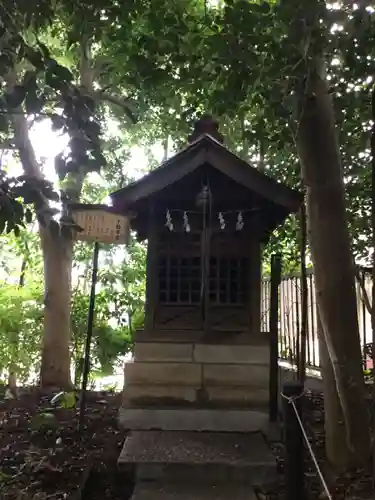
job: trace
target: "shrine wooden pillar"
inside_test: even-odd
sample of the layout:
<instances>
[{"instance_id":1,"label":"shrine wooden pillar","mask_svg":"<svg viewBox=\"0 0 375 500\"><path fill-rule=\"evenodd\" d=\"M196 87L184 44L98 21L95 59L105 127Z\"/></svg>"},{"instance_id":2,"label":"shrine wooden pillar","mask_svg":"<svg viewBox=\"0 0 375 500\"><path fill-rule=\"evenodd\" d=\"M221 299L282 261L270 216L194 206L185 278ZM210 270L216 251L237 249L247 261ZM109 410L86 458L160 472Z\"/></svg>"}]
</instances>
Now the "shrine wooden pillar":
<instances>
[{"instance_id":1,"label":"shrine wooden pillar","mask_svg":"<svg viewBox=\"0 0 375 500\"><path fill-rule=\"evenodd\" d=\"M255 236L251 235L248 242L249 255L248 272L248 290L249 332L256 335L260 333L261 325L261 261L262 247L260 242Z\"/></svg>"},{"instance_id":2,"label":"shrine wooden pillar","mask_svg":"<svg viewBox=\"0 0 375 500\"><path fill-rule=\"evenodd\" d=\"M156 309L158 301L158 232L155 203L151 202L149 206L148 221L148 240L146 266L146 292L145 315L145 327L146 331L154 330Z\"/></svg>"}]
</instances>

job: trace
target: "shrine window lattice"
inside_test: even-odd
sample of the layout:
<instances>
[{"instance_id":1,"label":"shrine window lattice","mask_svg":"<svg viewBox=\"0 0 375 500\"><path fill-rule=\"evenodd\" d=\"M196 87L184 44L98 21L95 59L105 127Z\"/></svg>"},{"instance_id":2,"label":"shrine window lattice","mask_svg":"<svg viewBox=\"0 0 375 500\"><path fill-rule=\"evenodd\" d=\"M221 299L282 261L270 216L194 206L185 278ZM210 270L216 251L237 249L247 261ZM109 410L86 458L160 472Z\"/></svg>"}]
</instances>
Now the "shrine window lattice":
<instances>
[{"instance_id":1,"label":"shrine window lattice","mask_svg":"<svg viewBox=\"0 0 375 500\"><path fill-rule=\"evenodd\" d=\"M201 286L202 278L201 261L200 257L192 257L160 256L159 261L159 301L164 304L180 304L184 305L195 304L199 304L201 300ZM244 258L228 257L211 257L209 263L208 283L209 289L209 300L211 304L230 305L244 305L247 293L247 271L248 259Z\"/></svg>"}]
</instances>

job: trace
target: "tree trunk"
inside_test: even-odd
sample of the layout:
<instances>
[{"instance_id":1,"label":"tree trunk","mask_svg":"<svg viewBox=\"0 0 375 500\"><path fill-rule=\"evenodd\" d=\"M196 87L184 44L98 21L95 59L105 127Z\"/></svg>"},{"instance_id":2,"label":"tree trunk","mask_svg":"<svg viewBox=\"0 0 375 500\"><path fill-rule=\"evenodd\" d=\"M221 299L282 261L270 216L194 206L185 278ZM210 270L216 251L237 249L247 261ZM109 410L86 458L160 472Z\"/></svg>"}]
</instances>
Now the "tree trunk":
<instances>
[{"instance_id":1,"label":"tree trunk","mask_svg":"<svg viewBox=\"0 0 375 500\"><path fill-rule=\"evenodd\" d=\"M60 234L54 235L51 231L40 228L41 239L44 258L45 296L44 336L41 373L41 386L57 386L61 388L71 388L70 355L71 327L70 323L71 301L71 275L73 256L73 240ZM80 76L81 90L88 93L92 90L93 80L93 70L90 65L91 57L91 44L89 38L83 35L80 47ZM74 201L78 201L82 189L85 173L79 169L71 175L74 187Z\"/></svg>"},{"instance_id":2,"label":"tree trunk","mask_svg":"<svg viewBox=\"0 0 375 500\"><path fill-rule=\"evenodd\" d=\"M345 434L345 423L341 405L336 386L335 376L329 354L320 322L318 316L318 326L319 348L323 386L324 400L325 446L326 454L329 464L332 465L336 472L340 472L348 467L355 464L355 458L349 449L347 442L343 437Z\"/></svg>"},{"instance_id":3,"label":"tree trunk","mask_svg":"<svg viewBox=\"0 0 375 500\"><path fill-rule=\"evenodd\" d=\"M45 299L45 315L42 354L42 362L40 378L42 386L53 386L61 388L71 387L69 346L70 338L70 281L72 262L72 242L52 233L49 226L50 218L46 217L45 223L46 227L39 226L44 263ZM30 140L28 124L22 106L19 106L12 116L12 120L15 141L25 174L38 180L44 179L40 166L36 158L34 149ZM6 79L9 90L12 90L17 83L17 74L15 68L6 75ZM44 200L45 207L48 211L48 200Z\"/></svg>"},{"instance_id":4,"label":"tree trunk","mask_svg":"<svg viewBox=\"0 0 375 500\"><path fill-rule=\"evenodd\" d=\"M161 161L165 162L168 160L169 148L169 135L167 135L163 142L163 160Z\"/></svg>"},{"instance_id":5,"label":"tree trunk","mask_svg":"<svg viewBox=\"0 0 375 500\"><path fill-rule=\"evenodd\" d=\"M52 386L67 389L71 388L70 359L70 313L71 291L71 275L73 252L73 241L59 234L55 235L50 231L40 227L40 233L44 259L45 296L44 327L42 358L40 377L40 382L43 387Z\"/></svg>"},{"instance_id":6,"label":"tree trunk","mask_svg":"<svg viewBox=\"0 0 375 500\"><path fill-rule=\"evenodd\" d=\"M299 92L299 116L297 144L307 196L307 219L312 258L314 266L318 305L324 334L332 365L341 406L343 410L347 442L357 462L362 463L368 460L370 452L369 421L364 395L365 389L361 358L360 340L356 307L355 276L354 262L351 253L345 206L343 176L338 143L335 129L333 103L329 93L323 69L323 61L314 59L315 66L311 70L305 88Z\"/></svg>"}]
</instances>

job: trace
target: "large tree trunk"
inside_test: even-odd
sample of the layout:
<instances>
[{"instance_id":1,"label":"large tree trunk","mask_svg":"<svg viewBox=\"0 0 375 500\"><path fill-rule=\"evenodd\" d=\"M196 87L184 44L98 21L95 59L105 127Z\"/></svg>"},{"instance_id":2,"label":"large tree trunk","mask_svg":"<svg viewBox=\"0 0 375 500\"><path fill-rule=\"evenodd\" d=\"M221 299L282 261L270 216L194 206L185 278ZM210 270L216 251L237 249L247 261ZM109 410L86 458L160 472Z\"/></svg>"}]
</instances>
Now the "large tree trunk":
<instances>
[{"instance_id":1,"label":"large tree trunk","mask_svg":"<svg viewBox=\"0 0 375 500\"><path fill-rule=\"evenodd\" d=\"M368 460L370 452L369 421L364 395L365 390L361 359L360 341L356 305L356 298L354 278L355 274L346 217L343 177L339 148L335 129L333 103L329 93L323 69L323 62L315 60L315 67L311 68L310 74L304 89L299 94L299 117L297 143L307 195L307 214L309 237L316 281L317 299L325 339L328 349L344 418L347 442L357 462L362 463Z\"/></svg>"},{"instance_id":2,"label":"large tree trunk","mask_svg":"<svg viewBox=\"0 0 375 500\"><path fill-rule=\"evenodd\" d=\"M71 387L69 346L70 340L70 281L72 262L72 242L50 231L49 218L45 221L46 227L40 226L40 232L44 263L45 293L45 312L44 331L42 351L41 382L42 386L53 386L61 388ZM15 141L25 174L39 180L43 180L43 175L30 140L27 120L20 105L12 117ZM17 73L13 71L7 75L7 82L10 90L17 84ZM45 208L48 209L48 201L45 199Z\"/></svg>"},{"instance_id":3,"label":"large tree trunk","mask_svg":"<svg viewBox=\"0 0 375 500\"><path fill-rule=\"evenodd\" d=\"M65 388L71 388L70 357L70 326L71 276L73 253L73 244L72 239L56 233L50 229L47 220L47 226L39 226L44 263L45 296L44 329L40 378L41 385ZM37 179L43 179L43 175L35 156L34 150L30 140L27 121L21 105L12 117L16 144L19 152L24 172L28 175ZM88 37L83 36L80 46L80 76L81 90L90 94L93 88L94 72L90 65L91 59L91 45ZM72 177L74 190L74 201L78 201L82 188L85 173L79 169ZM16 71L11 71L7 76L7 83L11 90L17 83L17 76ZM48 208L48 201L46 200L46 208Z\"/></svg>"},{"instance_id":4,"label":"large tree trunk","mask_svg":"<svg viewBox=\"0 0 375 500\"><path fill-rule=\"evenodd\" d=\"M348 447L347 440L342 438L345 436L345 423L342 409L336 386L335 376L321 325L318 318L319 353L320 352L321 369L323 385L324 401L325 445L326 454L329 464L333 465L335 472L345 470L347 467L355 464L355 458Z\"/></svg>"},{"instance_id":5,"label":"large tree trunk","mask_svg":"<svg viewBox=\"0 0 375 500\"><path fill-rule=\"evenodd\" d=\"M70 361L70 313L71 291L71 275L73 252L73 241L59 234L55 235L49 230L44 228L40 228L40 233L44 259L45 296L44 327L42 358L40 380L42 387L53 386L67 389L71 387Z\"/></svg>"},{"instance_id":6,"label":"large tree trunk","mask_svg":"<svg viewBox=\"0 0 375 500\"><path fill-rule=\"evenodd\" d=\"M57 386L61 388L71 388L70 355L71 327L70 323L71 303L71 275L73 256L73 241L69 237L40 228L40 232L44 259L45 295L44 335L41 372L41 386ZM93 80L93 71L90 65L91 54L90 49L90 40L84 36L80 46L81 51L80 66L80 76L81 90L88 93L92 92ZM71 177L72 190L71 197L72 201L79 201L85 175L84 171L78 170Z\"/></svg>"}]
</instances>

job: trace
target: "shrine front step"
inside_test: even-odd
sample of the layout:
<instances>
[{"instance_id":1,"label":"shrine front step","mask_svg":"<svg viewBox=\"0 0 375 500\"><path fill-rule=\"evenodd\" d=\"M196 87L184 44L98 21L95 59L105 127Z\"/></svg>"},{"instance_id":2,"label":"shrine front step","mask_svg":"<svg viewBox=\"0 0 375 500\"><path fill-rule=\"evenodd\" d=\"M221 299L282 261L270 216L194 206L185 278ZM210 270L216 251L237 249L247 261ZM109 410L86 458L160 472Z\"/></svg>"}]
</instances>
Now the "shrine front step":
<instances>
[{"instance_id":1,"label":"shrine front step","mask_svg":"<svg viewBox=\"0 0 375 500\"><path fill-rule=\"evenodd\" d=\"M134 474L136 483L154 481L164 484L186 483L193 482L204 486L233 483L244 486L256 486L260 487L273 482L277 476L276 460L265 441L261 433L242 434L238 433L203 432L145 431L132 431L127 438L118 461L119 468Z\"/></svg>"},{"instance_id":2,"label":"shrine front step","mask_svg":"<svg viewBox=\"0 0 375 500\"><path fill-rule=\"evenodd\" d=\"M236 432L250 433L259 432L267 433L268 429L268 416L266 412L256 410L242 409L204 408L179 408L157 407L147 408L121 407L119 415L119 422L122 427L127 430L134 430L189 431Z\"/></svg>"},{"instance_id":3,"label":"shrine front step","mask_svg":"<svg viewBox=\"0 0 375 500\"><path fill-rule=\"evenodd\" d=\"M204 485L197 483L193 483L190 481L183 483L170 482L166 484L151 482L141 482L136 485L131 500L257 500L257 497L252 487L243 486L236 483Z\"/></svg>"}]
</instances>

